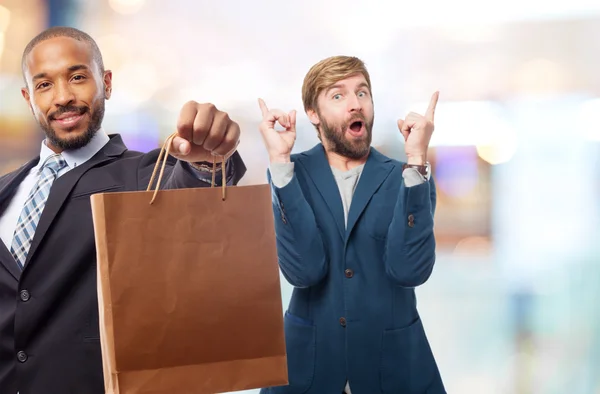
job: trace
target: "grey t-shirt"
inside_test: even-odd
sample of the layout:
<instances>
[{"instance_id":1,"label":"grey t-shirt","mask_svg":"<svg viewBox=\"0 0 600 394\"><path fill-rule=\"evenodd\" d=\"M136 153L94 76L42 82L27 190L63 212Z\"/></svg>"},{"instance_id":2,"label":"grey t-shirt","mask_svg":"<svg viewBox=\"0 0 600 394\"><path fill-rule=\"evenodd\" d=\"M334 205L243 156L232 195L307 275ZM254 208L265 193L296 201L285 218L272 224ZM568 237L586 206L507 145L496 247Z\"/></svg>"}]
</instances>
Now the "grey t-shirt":
<instances>
[{"instance_id":1,"label":"grey t-shirt","mask_svg":"<svg viewBox=\"0 0 600 394\"><path fill-rule=\"evenodd\" d=\"M339 189L344 211L345 224L347 225L347 220L352 198L364 167L364 163L350 170L344 171L331 167L335 179Z\"/></svg>"}]
</instances>

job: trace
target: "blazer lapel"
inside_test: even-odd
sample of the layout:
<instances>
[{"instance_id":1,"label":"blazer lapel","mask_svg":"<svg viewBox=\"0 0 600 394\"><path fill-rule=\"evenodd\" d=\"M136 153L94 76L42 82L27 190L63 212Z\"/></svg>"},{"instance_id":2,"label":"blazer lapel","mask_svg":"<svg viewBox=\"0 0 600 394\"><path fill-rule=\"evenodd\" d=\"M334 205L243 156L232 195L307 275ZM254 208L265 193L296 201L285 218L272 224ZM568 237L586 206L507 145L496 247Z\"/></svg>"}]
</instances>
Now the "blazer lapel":
<instances>
[{"instance_id":1,"label":"blazer lapel","mask_svg":"<svg viewBox=\"0 0 600 394\"><path fill-rule=\"evenodd\" d=\"M18 186L26 178L30 171L39 161L39 156L24 165L19 169L8 175L7 176L0 186L0 216L6 210ZM19 280L21 272L8 247L0 240L0 262L15 279Z\"/></svg>"},{"instance_id":2,"label":"blazer lapel","mask_svg":"<svg viewBox=\"0 0 600 394\"><path fill-rule=\"evenodd\" d=\"M4 243L0 241L0 261L10 274L18 281L20 278L21 271L18 267L17 263L12 255L9 250Z\"/></svg>"},{"instance_id":3,"label":"blazer lapel","mask_svg":"<svg viewBox=\"0 0 600 394\"><path fill-rule=\"evenodd\" d=\"M111 160L120 155L127 149L122 141L121 137L117 135L112 137L105 147L89 160L83 164L71 170L56 180L52 186L51 191L36 229L32 243L25 262L25 270L54 219L60 210L71 191L85 172L94 167Z\"/></svg>"},{"instance_id":4,"label":"blazer lapel","mask_svg":"<svg viewBox=\"0 0 600 394\"><path fill-rule=\"evenodd\" d=\"M351 232L372 196L389 175L394 166L390 159L380 153L371 147L371 152L366 163L353 196L348 215L348 220L347 227L344 238L347 240Z\"/></svg>"},{"instance_id":5,"label":"blazer lapel","mask_svg":"<svg viewBox=\"0 0 600 394\"><path fill-rule=\"evenodd\" d=\"M29 173L32 168L37 164L39 160L39 156L34 159L30 161L17 170L7 175L6 179L0 185L0 208L0 214L2 214L8 203L7 199L11 198L16 191L16 189Z\"/></svg>"},{"instance_id":6,"label":"blazer lapel","mask_svg":"<svg viewBox=\"0 0 600 394\"><path fill-rule=\"evenodd\" d=\"M300 156L299 161L306 169L309 176L312 180L328 207L332 214L341 237L345 239L345 229L343 205L338 187L325 154L323 146L319 144L313 148Z\"/></svg>"}]
</instances>

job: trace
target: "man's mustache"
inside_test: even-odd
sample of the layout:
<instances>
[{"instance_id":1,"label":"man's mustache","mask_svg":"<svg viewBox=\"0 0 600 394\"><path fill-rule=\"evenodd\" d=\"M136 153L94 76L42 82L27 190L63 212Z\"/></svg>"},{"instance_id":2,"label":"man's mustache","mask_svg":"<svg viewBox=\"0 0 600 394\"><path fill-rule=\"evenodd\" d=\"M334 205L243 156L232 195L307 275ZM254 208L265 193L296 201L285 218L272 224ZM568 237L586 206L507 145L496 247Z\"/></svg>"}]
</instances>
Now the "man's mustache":
<instances>
[{"instance_id":1,"label":"man's mustache","mask_svg":"<svg viewBox=\"0 0 600 394\"><path fill-rule=\"evenodd\" d=\"M90 110L89 109L89 108L85 106L79 107L71 105L69 106L60 107L60 108L49 115L48 118L50 121L54 120L58 117L66 113L71 113L69 112L75 113L78 115L82 115Z\"/></svg>"},{"instance_id":2,"label":"man's mustache","mask_svg":"<svg viewBox=\"0 0 600 394\"><path fill-rule=\"evenodd\" d=\"M369 125L364 114L358 113L354 115L349 119L349 120L342 125L342 130L345 130L351 126L354 122L361 121L365 127Z\"/></svg>"}]
</instances>

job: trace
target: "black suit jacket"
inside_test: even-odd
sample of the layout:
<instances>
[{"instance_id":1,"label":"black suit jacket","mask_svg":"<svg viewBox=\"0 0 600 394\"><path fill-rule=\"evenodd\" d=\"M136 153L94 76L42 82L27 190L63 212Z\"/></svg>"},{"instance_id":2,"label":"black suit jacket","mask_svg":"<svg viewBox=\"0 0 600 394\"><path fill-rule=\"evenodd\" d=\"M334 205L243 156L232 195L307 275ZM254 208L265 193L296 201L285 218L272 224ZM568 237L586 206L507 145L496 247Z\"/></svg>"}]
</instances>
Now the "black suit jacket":
<instances>
[{"instance_id":1,"label":"black suit jacket","mask_svg":"<svg viewBox=\"0 0 600 394\"><path fill-rule=\"evenodd\" d=\"M89 195L100 192L145 190L159 153L159 149L146 154L127 150L120 136L112 135L108 143L88 162L71 170L56 180L52 188L29 251L24 270L20 272L9 250L0 241L0 394L7 394L59 394L104 394L104 387L99 332L96 273L96 253ZM198 179L187 165L170 158L163 176L163 188L205 187L210 185ZM36 158L21 168L0 178L0 216L4 212L19 185L40 158ZM237 184L247 169L237 152L231 159L234 171L233 184Z\"/></svg>"}]
</instances>

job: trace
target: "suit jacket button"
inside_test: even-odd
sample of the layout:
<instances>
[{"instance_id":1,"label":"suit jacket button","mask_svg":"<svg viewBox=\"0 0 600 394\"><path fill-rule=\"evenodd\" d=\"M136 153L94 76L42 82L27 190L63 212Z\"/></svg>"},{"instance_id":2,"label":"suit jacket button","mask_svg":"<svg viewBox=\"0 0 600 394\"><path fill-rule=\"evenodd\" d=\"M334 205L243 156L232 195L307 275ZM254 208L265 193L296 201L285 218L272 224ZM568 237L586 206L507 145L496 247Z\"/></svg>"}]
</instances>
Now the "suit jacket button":
<instances>
[{"instance_id":1,"label":"suit jacket button","mask_svg":"<svg viewBox=\"0 0 600 394\"><path fill-rule=\"evenodd\" d=\"M354 273L352 269L347 269L346 268L345 273L346 278L352 278Z\"/></svg>"},{"instance_id":2,"label":"suit jacket button","mask_svg":"<svg viewBox=\"0 0 600 394\"><path fill-rule=\"evenodd\" d=\"M30 299L30 293L26 290L21 290L20 293L20 297L21 301L26 302Z\"/></svg>"},{"instance_id":3,"label":"suit jacket button","mask_svg":"<svg viewBox=\"0 0 600 394\"><path fill-rule=\"evenodd\" d=\"M17 358L19 362L23 363L27 361L28 357L26 353L23 351L19 351L17 354Z\"/></svg>"},{"instance_id":4,"label":"suit jacket button","mask_svg":"<svg viewBox=\"0 0 600 394\"><path fill-rule=\"evenodd\" d=\"M346 327L346 325L347 323L345 318L343 317L342 316L339 320L340 323L342 327Z\"/></svg>"}]
</instances>

